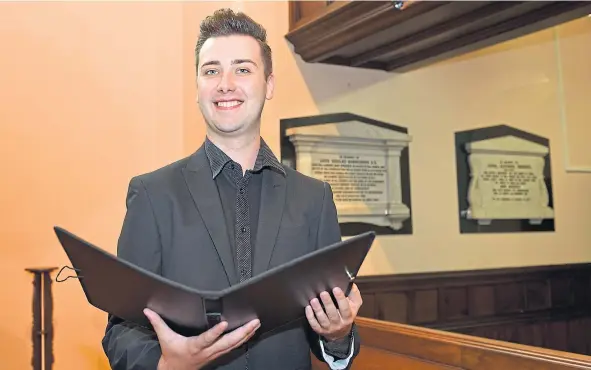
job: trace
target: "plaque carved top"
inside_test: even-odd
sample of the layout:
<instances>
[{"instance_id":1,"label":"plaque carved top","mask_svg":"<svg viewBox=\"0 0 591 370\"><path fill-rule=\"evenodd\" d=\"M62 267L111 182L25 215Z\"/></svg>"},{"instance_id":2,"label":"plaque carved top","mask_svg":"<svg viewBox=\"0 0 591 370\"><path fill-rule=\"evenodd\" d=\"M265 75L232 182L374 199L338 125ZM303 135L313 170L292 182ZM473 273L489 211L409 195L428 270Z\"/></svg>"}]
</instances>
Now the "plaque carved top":
<instances>
[{"instance_id":1,"label":"plaque carved top","mask_svg":"<svg viewBox=\"0 0 591 370\"><path fill-rule=\"evenodd\" d=\"M293 127L286 130L286 135L289 136L295 135L316 136L346 138L373 139L399 141L403 141L408 142L412 140L408 134L356 121L348 121L346 122L332 123L313 125L301 127Z\"/></svg>"},{"instance_id":2,"label":"plaque carved top","mask_svg":"<svg viewBox=\"0 0 591 370\"><path fill-rule=\"evenodd\" d=\"M520 138L513 136L505 136L502 137L472 142L466 144L466 150L470 153L495 153L502 154L525 155L531 155L544 156L549 153L549 149L545 146Z\"/></svg>"}]
</instances>

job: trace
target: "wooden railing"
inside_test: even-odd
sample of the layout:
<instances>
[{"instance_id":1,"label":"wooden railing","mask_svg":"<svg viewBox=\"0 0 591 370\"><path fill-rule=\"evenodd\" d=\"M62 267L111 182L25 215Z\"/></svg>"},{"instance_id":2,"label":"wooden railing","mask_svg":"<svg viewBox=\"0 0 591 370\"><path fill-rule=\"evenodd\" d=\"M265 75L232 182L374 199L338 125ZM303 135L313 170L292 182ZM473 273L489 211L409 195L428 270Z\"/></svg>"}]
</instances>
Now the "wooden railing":
<instances>
[{"instance_id":1,"label":"wooden railing","mask_svg":"<svg viewBox=\"0 0 591 370\"><path fill-rule=\"evenodd\" d=\"M440 330L568 352L591 355L591 275L591 263L580 264L493 269L485 269L470 271L440 272L413 274L399 274L376 276L360 276L355 280L363 296L363 303L358 316L374 319Z\"/></svg>"},{"instance_id":2,"label":"wooden railing","mask_svg":"<svg viewBox=\"0 0 591 370\"><path fill-rule=\"evenodd\" d=\"M546 370L591 369L591 357L583 355L482 338L366 318L357 318L357 323L362 343L361 350L351 370L398 370L402 369L415 370L457 369L476 370ZM314 362L314 370L327 369L326 365Z\"/></svg>"}]
</instances>

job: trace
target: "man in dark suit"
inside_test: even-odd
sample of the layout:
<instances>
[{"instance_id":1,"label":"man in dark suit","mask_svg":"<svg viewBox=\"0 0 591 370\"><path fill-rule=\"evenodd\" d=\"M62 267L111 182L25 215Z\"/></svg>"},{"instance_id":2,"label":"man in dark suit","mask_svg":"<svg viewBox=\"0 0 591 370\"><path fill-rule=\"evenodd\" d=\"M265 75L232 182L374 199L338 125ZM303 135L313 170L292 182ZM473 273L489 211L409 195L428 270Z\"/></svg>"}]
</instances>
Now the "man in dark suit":
<instances>
[{"instance_id":1,"label":"man in dark suit","mask_svg":"<svg viewBox=\"0 0 591 370\"><path fill-rule=\"evenodd\" d=\"M135 177L130 181L127 199L127 211L118 244L118 256L169 279L203 290L221 290L298 257L341 240L335 205L329 185L285 167L278 161L260 135L260 118L265 101L273 97L274 81L270 48L266 42L265 30L246 15L222 9L204 20L196 47L198 102L207 126L207 136L203 145L192 155L152 172ZM361 344L353 321L363 300L355 285L347 298L339 288L334 290L336 305L325 291L316 299L305 308L306 320L274 332L257 335L258 319L224 335L226 325L224 321L199 336L185 337L171 330L154 311L144 310L154 329L149 330L110 315L102 346L113 369L144 369L177 370L209 368L235 370L282 370L311 369L310 351L332 369L350 368Z\"/></svg>"}]
</instances>

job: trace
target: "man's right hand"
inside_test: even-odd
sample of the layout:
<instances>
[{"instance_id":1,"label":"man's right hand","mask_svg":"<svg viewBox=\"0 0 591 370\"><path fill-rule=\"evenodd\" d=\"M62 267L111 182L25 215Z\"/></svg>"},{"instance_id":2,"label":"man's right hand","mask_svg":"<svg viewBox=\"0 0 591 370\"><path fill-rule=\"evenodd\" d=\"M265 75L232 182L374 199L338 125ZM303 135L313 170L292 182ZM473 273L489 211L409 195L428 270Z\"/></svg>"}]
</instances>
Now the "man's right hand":
<instances>
[{"instance_id":1,"label":"man's right hand","mask_svg":"<svg viewBox=\"0 0 591 370\"><path fill-rule=\"evenodd\" d=\"M190 337L186 337L179 334L170 329L160 316L153 311L146 308L143 313L148 317L158 337L162 353L157 370L193 370L200 369L215 359L225 354L238 347L250 339L255 332L260 326L259 320L254 320L237 329L222 336L227 326L227 322L222 322L198 336Z\"/></svg>"}]
</instances>

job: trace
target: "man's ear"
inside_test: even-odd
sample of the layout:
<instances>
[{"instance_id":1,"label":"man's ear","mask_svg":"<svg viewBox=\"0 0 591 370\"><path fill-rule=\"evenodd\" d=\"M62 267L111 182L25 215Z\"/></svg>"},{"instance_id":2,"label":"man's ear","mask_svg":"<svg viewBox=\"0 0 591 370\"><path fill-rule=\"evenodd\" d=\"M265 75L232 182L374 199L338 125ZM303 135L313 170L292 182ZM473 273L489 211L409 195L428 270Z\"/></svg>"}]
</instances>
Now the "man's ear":
<instances>
[{"instance_id":1,"label":"man's ear","mask_svg":"<svg viewBox=\"0 0 591 370\"><path fill-rule=\"evenodd\" d=\"M266 86L266 98L267 100L271 100L273 98L274 94L275 81L274 80L274 75L272 72L267 79Z\"/></svg>"}]
</instances>

